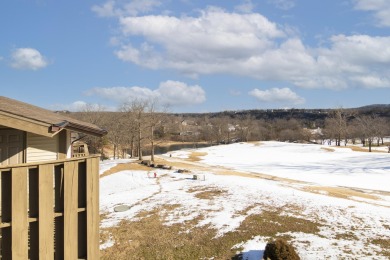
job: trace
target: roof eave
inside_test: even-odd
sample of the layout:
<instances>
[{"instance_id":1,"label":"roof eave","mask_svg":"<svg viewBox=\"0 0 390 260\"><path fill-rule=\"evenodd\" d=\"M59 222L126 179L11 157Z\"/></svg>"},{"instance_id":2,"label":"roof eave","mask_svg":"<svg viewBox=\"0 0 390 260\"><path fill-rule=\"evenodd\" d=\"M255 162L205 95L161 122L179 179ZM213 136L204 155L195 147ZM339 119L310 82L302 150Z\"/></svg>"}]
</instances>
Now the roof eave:
<instances>
[{"instance_id":1,"label":"roof eave","mask_svg":"<svg viewBox=\"0 0 390 260\"><path fill-rule=\"evenodd\" d=\"M66 127L63 128L70 130L82 133L99 137L101 137L107 134L108 133L106 130L98 128L94 128L77 124L70 122L69 123Z\"/></svg>"}]
</instances>

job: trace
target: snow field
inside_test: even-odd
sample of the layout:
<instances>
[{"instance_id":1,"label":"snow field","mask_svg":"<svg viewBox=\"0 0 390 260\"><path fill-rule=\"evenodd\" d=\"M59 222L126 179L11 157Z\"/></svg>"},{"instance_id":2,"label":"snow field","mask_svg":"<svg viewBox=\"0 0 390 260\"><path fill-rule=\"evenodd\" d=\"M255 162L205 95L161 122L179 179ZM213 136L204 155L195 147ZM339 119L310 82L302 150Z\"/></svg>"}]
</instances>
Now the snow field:
<instances>
[{"instance_id":1,"label":"snow field","mask_svg":"<svg viewBox=\"0 0 390 260\"><path fill-rule=\"evenodd\" d=\"M227 232L236 230L248 215L261 213L264 208L285 208L284 214L309 220L320 224L320 230L316 235L297 232L288 233L292 238L293 244L303 259L326 259L347 258L386 259L379 255L381 249L370 242L375 238L390 239L390 207L373 205L370 200L356 201L331 197L324 194L317 194L305 192L278 182L255 178L215 175L208 172L193 172L193 174L205 174L206 181L195 181L191 179L192 175L179 174L171 170L156 170L157 178L149 178L146 171L124 171L102 178L100 193L101 213L106 213L107 217L102 222L101 228L117 225L122 219L134 220L137 213L165 205L178 205L165 219L165 225L184 222L203 215L203 220L198 223L199 227L209 225L217 230L216 237L222 236ZM208 154L202 158L204 163L215 166L220 165L242 171L265 173L285 177L313 182L319 185L351 186L361 188L380 188L385 191L389 190L389 181L390 157L386 154L370 154L353 152L348 149L338 149L334 152L322 151L321 146L266 142L261 145L247 144L236 144L199 149ZM252 260L261 255L268 237L255 237L249 241L244 241L236 247L243 247L244 259ZM217 196L207 199L199 199L196 195L205 190L220 191ZM129 205L130 209L124 212L114 212L113 208L118 205ZM172 152L172 158L185 158L186 151ZM389 202L389 196L383 194L384 203ZM369 177L376 176L375 182ZM388 184L376 183L379 180ZM373 254L367 257L367 251ZM102 249L110 245L102 245Z\"/></svg>"}]
</instances>

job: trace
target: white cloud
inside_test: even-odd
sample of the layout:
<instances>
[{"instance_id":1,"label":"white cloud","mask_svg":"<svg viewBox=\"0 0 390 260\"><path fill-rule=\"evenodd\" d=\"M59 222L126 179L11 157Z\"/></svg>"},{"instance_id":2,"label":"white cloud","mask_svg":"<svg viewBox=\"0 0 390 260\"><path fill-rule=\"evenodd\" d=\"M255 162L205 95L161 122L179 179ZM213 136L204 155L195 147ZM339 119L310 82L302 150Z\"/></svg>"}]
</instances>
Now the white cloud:
<instances>
[{"instance_id":1,"label":"white cloud","mask_svg":"<svg viewBox=\"0 0 390 260\"><path fill-rule=\"evenodd\" d=\"M360 10L373 12L375 17L377 21L377 25L380 26L386 27L390 27L390 4L388 0L354 0L355 4L355 9Z\"/></svg>"},{"instance_id":2,"label":"white cloud","mask_svg":"<svg viewBox=\"0 0 390 260\"><path fill-rule=\"evenodd\" d=\"M276 102L292 104L298 105L299 104L303 104L305 101L305 99L301 97L291 90L292 89L286 88L270 88L272 89L264 90L254 89L248 93L252 96L255 97L258 101L265 102Z\"/></svg>"},{"instance_id":3,"label":"white cloud","mask_svg":"<svg viewBox=\"0 0 390 260\"><path fill-rule=\"evenodd\" d=\"M75 112L82 111L86 110L87 107L91 109L92 110L97 110L97 108L101 108L101 106L96 104L89 104L83 101L75 101L75 102L68 104L55 104L51 105L49 109L57 111L59 111L63 110Z\"/></svg>"},{"instance_id":4,"label":"white cloud","mask_svg":"<svg viewBox=\"0 0 390 260\"><path fill-rule=\"evenodd\" d=\"M118 10L115 9L115 1L108 1L102 5L96 5L92 6L92 11L94 11L98 16L103 17L111 17L115 16L120 15L118 11Z\"/></svg>"},{"instance_id":5,"label":"white cloud","mask_svg":"<svg viewBox=\"0 0 390 260\"><path fill-rule=\"evenodd\" d=\"M367 35L334 35L319 48L305 45L297 35L291 32L290 28L277 25L258 13L233 13L214 7L210 7L204 10L199 11L199 15L193 17L187 16L178 17L165 15L129 16L119 17L120 33L115 39L116 49L115 54L119 59L152 69L171 69L195 78L200 75L211 74L225 74L256 78L260 80L270 80L287 81L299 87L310 88L326 88L338 90L350 87L390 87L386 82L390 79L388 68L390 64L390 37L375 37ZM131 40L135 37L141 40L140 44Z\"/></svg>"},{"instance_id":6,"label":"white cloud","mask_svg":"<svg viewBox=\"0 0 390 260\"><path fill-rule=\"evenodd\" d=\"M331 48L319 49L316 55L316 64L317 70L310 81L315 82L313 86L322 86L336 89L345 88L349 86L359 86L373 88L390 87L390 84L385 84L390 80L387 72L390 64L390 37L374 37L366 35L355 35L351 36L339 35L331 37ZM378 80L372 80L375 76ZM371 77L371 80L366 80Z\"/></svg>"},{"instance_id":7,"label":"white cloud","mask_svg":"<svg viewBox=\"0 0 390 260\"><path fill-rule=\"evenodd\" d=\"M390 85L390 78L388 77L384 77L376 75L371 75L367 74L369 75L361 76L351 77L351 81L353 81L357 83L358 85L362 85L366 87L367 88L388 88Z\"/></svg>"},{"instance_id":8,"label":"white cloud","mask_svg":"<svg viewBox=\"0 0 390 260\"><path fill-rule=\"evenodd\" d=\"M151 11L156 7L160 6L162 2L155 0L133 0L129 2L128 1L114 0L110 0L101 5L96 5L92 6L92 11L94 11L98 16L103 17L113 17L117 16L117 17L130 15L131 16L135 16L142 13L147 13Z\"/></svg>"},{"instance_id":9,"label":"white cloud","mask_svg":"<svg viewBox=\"0 0 390 260\"><path fill-rule=\"evenodd\" d=\"M255 6L252 1L253 0L244 0L242 4L235 6L235 10L236 10L243 13L251 13L253 10Z\"/></svg>"},{"instance_id":10,"label":"white cloud","mask_svg":"<svg viewBox=\"0 0 390 260\"><path fill-rule=\"evenodd\" d=\"M133 62L139 65L151 68L172 68L188 74L200 74L228 72L232 69L233 64L239 64L250 60L252 56L260 54L274 45L273 39L284 37L285 33L263 16L259 14L244 14L228 13L216 8L210 8L201 12L200 17L193 17L153 16L127 17L119 19L124 37L141 36L146 40L140 47L124 43L121 49L116 52L117 57L125 61Z\"/></svg>"},{"instance_id":11,"label":"white cloud","mask_svg":"<svg viewBox=\"0 0 390 260\"><path fill-rule=\"evenodd\" d=\"M229 92L230 95L233 96L240 96L241 95L241 91L233 89L230 89Z\"/></svg>"},{"instance_id":12,"label":"white cloud","mask_svg":"<svg viewBox=\"0 0 390 260\"><path fill-rule=\"evenodd\" d=\"M295 1L293 0L268 0L269 3L274 5L276 7L283 10L287 10L293 8L295 5Z\"/></svg>"},{"instance_id":13,"label":"white cloud","mask_svg":"<svg viewBox=\"0 0 390 260\"><path fill-rule=\"evenodd\" d=\"M124 103L132 100L139 99L153 99L157 97L157 94L152 90L147 88L135 86L133 87L113 87L105 88L97 87L90 90L85 93L88 95L97 95L102 97L108 100L112 100L119 103Z\"/></svg>"},{"instance_id":14,"label":"white cloud","mask_svg":"<svg viewBox=\"0 0 390 260\"><path fill-rule=\"evenodd\" d=\"M161 5L160 1L152 0L134 0L129 3L125 4L124 7L125 13L132 15L136 15L139 13L146 13L151 11L156 7L160 6Z\"/></svg>"},{"instance_id":15,"label":"white cloud","mask_svg":"<svg viewBox=\"0 0 390 260\"><path fill-rule=\"evenodd\" d=\"M163 104L178 106L193 104L200 104L206 101L206 97L205 92L199 85L189 86L182 82L169 80L161 83L159 87L156 91L159 95Z\"/></svg>"},{"instance_id":16,"label":"white cloud","mask_svg":"<svg viewBox=\"0 0 390 260\"><path fill-rule=\"evenodd\" d=\"M14 50L11 55L11 67L15 68L16 69L22 69L37 70L45 67L49 64L48 63L46 59L38 50L31 48L19 48L15 50Z\"/></svg>"},{"instance_id":17,"label":"white cloud","mask_svg":"<svg viewBox=\"0 0 390 260\"><path fill-rule=\"evenodd\" d=\"M156 69L162 66L163 62L163 59L159 53L155 52L153 47L147 43L143 43L138 50L130 44L125 45L119 50L115 52L116 56L120 59L124 61L129 61L138 65L153 69Z\"/></svg>"},{"instance_id":18,"label":"white cloud","mask_svg":"<svg viewBox=\"0 0 390 260\"><path fill-rule=\"evenodd\" d=\"M161 82L158 88L154 90L148 88L135 86L133 87L124 87L94 88L88 91L86 94L91 95L97 95L109 100L112 100L119 103L129 102L133 100L156 100L163 105L178 106L183 106L203 103L206 99L205 92L199 85L190 86L182 82L169 80L164 82Z\"/></svg>"}]
</instances>

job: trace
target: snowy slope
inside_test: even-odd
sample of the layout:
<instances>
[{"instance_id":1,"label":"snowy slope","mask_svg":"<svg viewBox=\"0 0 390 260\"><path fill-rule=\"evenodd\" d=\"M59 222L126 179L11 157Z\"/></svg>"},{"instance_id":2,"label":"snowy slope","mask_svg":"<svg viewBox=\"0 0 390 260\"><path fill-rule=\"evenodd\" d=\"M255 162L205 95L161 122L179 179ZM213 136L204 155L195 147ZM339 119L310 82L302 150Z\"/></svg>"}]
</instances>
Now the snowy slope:
<instances>
[{"instance_id":1,"label":"snowy slope","mask_svg":"<svg viewBox=\"0 0 390 260\"><path fill-rule=\"evenodd\" d=\"M332 152L324 150L327 146L307 144L300 144L276 142L262 142L261 145L242 143L238 143L225 146L215 146L199 150L208 154L203 157L203 162L210 165L218 165L242 171L255 172L293 179L316 183L322 185L343 186L386 191L390 191L390 154L386 153L372 153L354 152L347 148L332 148L336 150ZM177 153L184 154L183 150Z\"/></svg>"},{"instance_id":2,"label":"snowy slope","mask_svg":"<svg viewBox=\"0 0 390 260\"><path fill-rule=\"evenodd\" d=\"M190 179L191 176L177 173L173 170L156 170L157 179L143 171L124 171L101 178L101 213L107 213L107 217L102 222L101 228L117 225L122 219L133 219L142 210L150 210L160 205L180 205L164 219L166 225L183 222L203 215L204 219L197 224L201 227L209 225L218 230L217 236L222 236L227 232L237 229L248 215L261 213L264 208L285 207L285 214L304 218L322 224L319 234L307 234L299 232L289 234L293 239L293 243L302 259L336 259L340 258L355 259L386 259L377 254L382 249L369 243L374 238L390 239L390 207L374 205L369 201L356 201L305 192L283 183L256 178L216 175L206 171L196 173L206 174L206 181L195 181ZM263 173L313 182L319 185L329 185L348 186L389 191L390 156L386 154L370 154L354 152L347 149L338 149L334 152L327 152L319 146L270 142L266 142L261 145L249 144L235 144L199 149L208 154L202 158L204 163L212 165L221 165L243 171ZM267 237L255 237L249 241L243 241L239 246L244 247L244 259L257 259L262 253ZM197 198L192 190L206 188L223 191L211 201ZM188 155L190 151L172 152L172 159ZM124 212L114 212L114 206L127 205L130 209ZM338 235L352 231L356 239L344 239ZM389 196L383 195L383 201L390 202ZM369 257L365 254L368 250L374 254ZM250 212L242 213L251 206ZM110 245L102 245L101 249Z\"/></svg>"}]
</instances>

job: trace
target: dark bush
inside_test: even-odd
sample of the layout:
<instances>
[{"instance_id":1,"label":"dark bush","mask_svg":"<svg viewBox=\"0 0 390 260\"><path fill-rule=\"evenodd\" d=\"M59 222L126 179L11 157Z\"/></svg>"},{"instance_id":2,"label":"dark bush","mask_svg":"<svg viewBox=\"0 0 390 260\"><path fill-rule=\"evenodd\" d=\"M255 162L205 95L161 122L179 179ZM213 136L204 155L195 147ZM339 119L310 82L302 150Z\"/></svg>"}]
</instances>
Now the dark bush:
<instances>
[{"instance_id":1,"label":"dark bush","mask_svg":"<svg viewBox=\"0 0 390 260\"><path fill-rule=\"evenodd\" d=\"M263 259L268 260L299 260L300 258L293 247L284 240L282 239L277 239L274 241L268 242L265 248L265 250L263 255Z\"/></svg>"}]
</instances>

